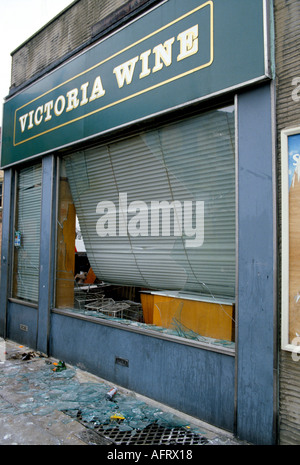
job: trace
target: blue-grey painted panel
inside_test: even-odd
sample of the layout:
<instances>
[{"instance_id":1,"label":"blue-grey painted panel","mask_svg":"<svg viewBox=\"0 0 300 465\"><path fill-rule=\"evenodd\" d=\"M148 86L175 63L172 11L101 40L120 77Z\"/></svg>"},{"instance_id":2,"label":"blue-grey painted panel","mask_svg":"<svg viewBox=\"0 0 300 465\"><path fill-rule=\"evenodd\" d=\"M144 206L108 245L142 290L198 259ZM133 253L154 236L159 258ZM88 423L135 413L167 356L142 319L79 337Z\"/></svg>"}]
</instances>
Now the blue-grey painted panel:
<instances>
[{"instance_id":1,"label":"blue-grey painted panel","mask_svg":"<svg viewBox=\"0 0 300 465\"><path fill-rule=\"evenodd\" d=\"M234 426L234 357L205 350L136 333L57 314L52 314L51 321L50 354L54 356L76 365L105 379L144 395L215 425L232 431ZM120 357L129 361L129 367L121 366L115 363L115 357Z\"/></svg>"},{"instance_id":2,"label":"blue-grey painted panel","mask_svg":"<svg viewBox=\"0 0 300 465\"><path fill-rule=\"evenodd\" d=\"M10 264L11 237L13 213L13 201L14 179L14 174L12 169L4 171L4 190L3 197L4 201L3 205L2 222L2 239L1 262L1 276L0 299L0 337L6 337L6 309L9 286Z\"/></svg>"},{"instance_id":3,"label":"blue-grey painted panel","mask_svg":"<svg viewBox=\"0 0 300 465\"><path fill-rule=\"evenodd\" d=\"M8 302L7 315L7 334L9 339L25 345L33 349L36 349L37 321L37 309L29 306L27 306L13 302Z\"/></svg>"},{"instance_id":4,"label":"blue-grey painted panel","mask_svg":"<svg viewBox=\"0 0 300 465\"><path fill-rule=\"evenodd\" d=\"M37 340L37 349L44 353L48 354L48 341L50 318L51 287L52 265L53 267L52 252L53 236L52 232L53 218L53 205L56 205L53 201L54 185L54 170L55 160L53 156L48 156L43 158L42 191L41 222L40 257L39 295L38 329Z\"/></svg>"},{"instance_id":5,"label":"blue-grey painted panel","mask_svg":"<svg viewBox=\"0 0 300 465\"><path fill-rule=\"evenodd\" d=\"M272 125L271 88L267 85L252 91L239 95L238 102L238 233L238 347L237 414L237 432L240 437L257 444L272 444L274 440L273 434L274 382L274 314L275 303L274 276L275 265L273 216L274 210L272 160L273 156Z\"/></svg>"}]
</instances>

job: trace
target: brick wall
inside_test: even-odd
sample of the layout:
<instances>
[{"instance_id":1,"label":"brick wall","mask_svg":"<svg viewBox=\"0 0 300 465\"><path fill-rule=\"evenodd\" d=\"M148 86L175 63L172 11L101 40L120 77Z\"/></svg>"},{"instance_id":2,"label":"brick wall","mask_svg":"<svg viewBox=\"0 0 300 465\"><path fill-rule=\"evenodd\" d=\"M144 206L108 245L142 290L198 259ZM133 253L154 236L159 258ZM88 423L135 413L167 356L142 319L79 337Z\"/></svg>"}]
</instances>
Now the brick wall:
<instances>
[{"instance_id":1,"label":"brick wall","mask_svg":"<svg viewBox=\"0 0 300 465\"><path fill-rule=\"evenodd\" d=\"M281 155L280 136L281 130L300 125L300 101L295 101L292 97L292 93L296 86L292 84L295 77L299 77L300 84L300 65L299 54L300 32L300 0L274 0L275 26L275 47L276 69L276 108L277 130L277 168L278 190L278 222L280 226L281 216L280 212L281 180L281 172L280 159ZM293 362L290 352L280 351L279 380L279 438L280 444L291 444L295 445L300 444L300 362ZM278 263L280 263L280 249L281 241L279 228L278 244L279 258ZM280 280L278 290L278 297L279 311L281 306L280 295ZM279 279L281 271L279 267Z\"/></svg>"},{"instance_id":2,"label":"brick wall","mask_svg":"<svg viewBox=\"0 0 300 465\"><path fill-rule=\"evenodd\" d=\"M35 76L70 53L78 48L83 44L87 44L92 40L95 33L95 26L105 18L126 4L131 3L139 4L141 2L129 2L126 0L77 0L60 15L48 24L46 28L42 29L28 41L23 44L12 53L12 63L11 86L12 90Z\"/></svg>"}]
</instances>

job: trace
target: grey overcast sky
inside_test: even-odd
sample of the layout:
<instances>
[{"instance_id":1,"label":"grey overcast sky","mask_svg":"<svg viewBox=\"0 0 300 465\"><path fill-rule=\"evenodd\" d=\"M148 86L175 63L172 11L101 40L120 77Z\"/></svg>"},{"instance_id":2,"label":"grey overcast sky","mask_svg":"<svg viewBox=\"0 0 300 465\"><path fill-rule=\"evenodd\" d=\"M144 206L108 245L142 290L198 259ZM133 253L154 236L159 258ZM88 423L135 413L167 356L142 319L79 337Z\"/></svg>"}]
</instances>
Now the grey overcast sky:
<instances>
[{"instance_id":1,"label":"grey overcast sky","mask_svg":"<svg viewBox=\"0 0 300 465\"><path fill-rule=\"evenodd\" d=\"M24 42L43 26L60 12L67 6L73 2L73 0L0 0L0 60L1 64L0 77L0 126L2 126L3 108L4 98L8 95L10 84L11 60L11 52Z\"/></svg>"}]
</instances>

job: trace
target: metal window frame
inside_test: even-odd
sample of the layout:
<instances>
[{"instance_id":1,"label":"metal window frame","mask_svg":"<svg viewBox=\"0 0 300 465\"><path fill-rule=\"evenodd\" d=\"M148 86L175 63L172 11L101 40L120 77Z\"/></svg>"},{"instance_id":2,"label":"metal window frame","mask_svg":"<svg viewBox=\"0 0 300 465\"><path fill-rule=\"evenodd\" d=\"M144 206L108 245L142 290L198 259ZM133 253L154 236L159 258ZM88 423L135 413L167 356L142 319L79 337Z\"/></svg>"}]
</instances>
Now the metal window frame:
<instances>
[{"instance_id":1,"label":"metal window frame","mask_svg":"<svg viewBox=\"0 0 300 465\"><path fill-rule=\"evenodd\" d=\"M235 272L236 276L235 303L235 331L236 339L234 348L230 348L219 345L213 345L207 342L190 340L177 336L165 334L159 332L148 328L136 327L124 324L118 321L108 320L77 314L67 309L60 309L55 306L56 298L56 267L57 253L55 253L54 280L54 294L53 299L54 305L51 309L51 312L67 316L73 318L92 322L100 325L112 327L126 331L133 332L160 339L215 352L235 357L237 353L237 323L238 319L237 315L238 311L238 236L238 151L238 95L236 94L227 100L228 105L230 100L234 106L235 118L235 179L235 210L236 232ZM56 206L55 239L55 250L57 247L57 220L59 208L58 209L59 189L59 181L57 184ZM60 158L58 155L57 170L57 179L59 180L60 167L61 165ZM173 121L182 120L182 116L174 117ZM210 111L208 105L203 112ZM220 108L224 102L219 102ZM183 104L182 108L187 106ZM162 125L163 123L158 124Z\"/></svg>"}]
</instances>

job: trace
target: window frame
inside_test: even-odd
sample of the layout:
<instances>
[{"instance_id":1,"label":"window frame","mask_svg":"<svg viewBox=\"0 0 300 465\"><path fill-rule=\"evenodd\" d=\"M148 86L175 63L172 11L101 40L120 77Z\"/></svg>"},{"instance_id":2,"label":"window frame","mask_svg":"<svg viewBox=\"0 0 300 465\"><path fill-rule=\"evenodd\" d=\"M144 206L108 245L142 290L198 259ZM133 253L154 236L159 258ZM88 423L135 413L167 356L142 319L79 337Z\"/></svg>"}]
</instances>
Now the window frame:
<instances>
[{"instance_id":1,"label":"window frame","mask_svg":"<svg viewBox=\"0 0 300 465\"><path fill-rule=\"evenodd\" d=\"M38 291L37 302L33 301L22 298L14 295L15 264L15 252L14 239L16 228L16 224L18 204L18 195L19 175L20 171L24 170L29 166L41 166L41 189L43 180L42 171L42 162L37 162L29 165L27 164L18 168L14 170L14 177L13 202L13 215L11 235L12 240L11 245L11 268L10 273L9 294L8 301L13 302L37 309L39 304L39 291L40 271L40 267L38 264L38 270L37 287ZM42 188L41 191L41 196L40 225L40 229L41 231L42 209ZM39 264L40 262L40 247L41 237L39 234L39 241L38 245L39 251Z\"/></svg>"},{"instance_id":2,"label":"window frame","mask_svg":"<svg viewBox=\"0 0 300 465\"><path fill-rule=\"evenodd\" d=\"M50 311L73 318L127 331L145 335L198 348L224 354L231 356L235 356L237 348L237 344L235 340L234 347L228 347L201 341L197 341L178 336L163 333L144 327L136 327L117 321L103 319L81 314L77 314L69 309L59 308L55 305ZM237 296L238 290L238 142L238 110L237 97L236 95L229 101L221 102L217 105L204 107L202 111L197 111L187 112L185 118L181 115L172 117L166 121L157 122L154 126L154 129L169 124L198 115L203 112L204 113L209 112L210 110L232 105L234 108L235 152L234 150L235 161L234 166L235 186L235 232L236 240L235 263L235 296L233 300L235 304L235 319L234 323L237 327L237 322L238 300ZM109 135L97 144L86 145L88 146L104 145L136 135L143 131L143 128L135 131L133 127L133 130L126 133L126 135L120 136ZM54 290L54 302L56 301L56 274L57 248L55 254L54 281L55 281ZM58 217L59 205L58 206L59 190L59 182L57 182L57 191L56 218ZM60 158L58 155L57 171L58 175L57 178L59 181L59 177L61 162ZM55 247L57 247L57 225L55 231ZM214 302L218 303L217 297ZM69 152L73 153L75 149ZM163 291L158 292L163 293Z\"/></svg>"},{"instance_id":3,"label":"window frame","mask_svg":"<svg viewBox=\"0 0 300 465\"><path fill-rule=\"evenodd\" d=\"M290 343L289 336L290 309L289 302L289 287L290 281L289 276L290 266L289 255L290 249L289 230L290 232L289 223L290 219L289 214L290 210L289 205L289 168L288 164L289 150L289 137L300 134L300 126L282 130L280 135L281 139L281 349L289 352L296 353L300 351L296 347L300 345L300 338L294 338L293 340L297 339L298 344Z\"/></svg>"}]
</instances>

